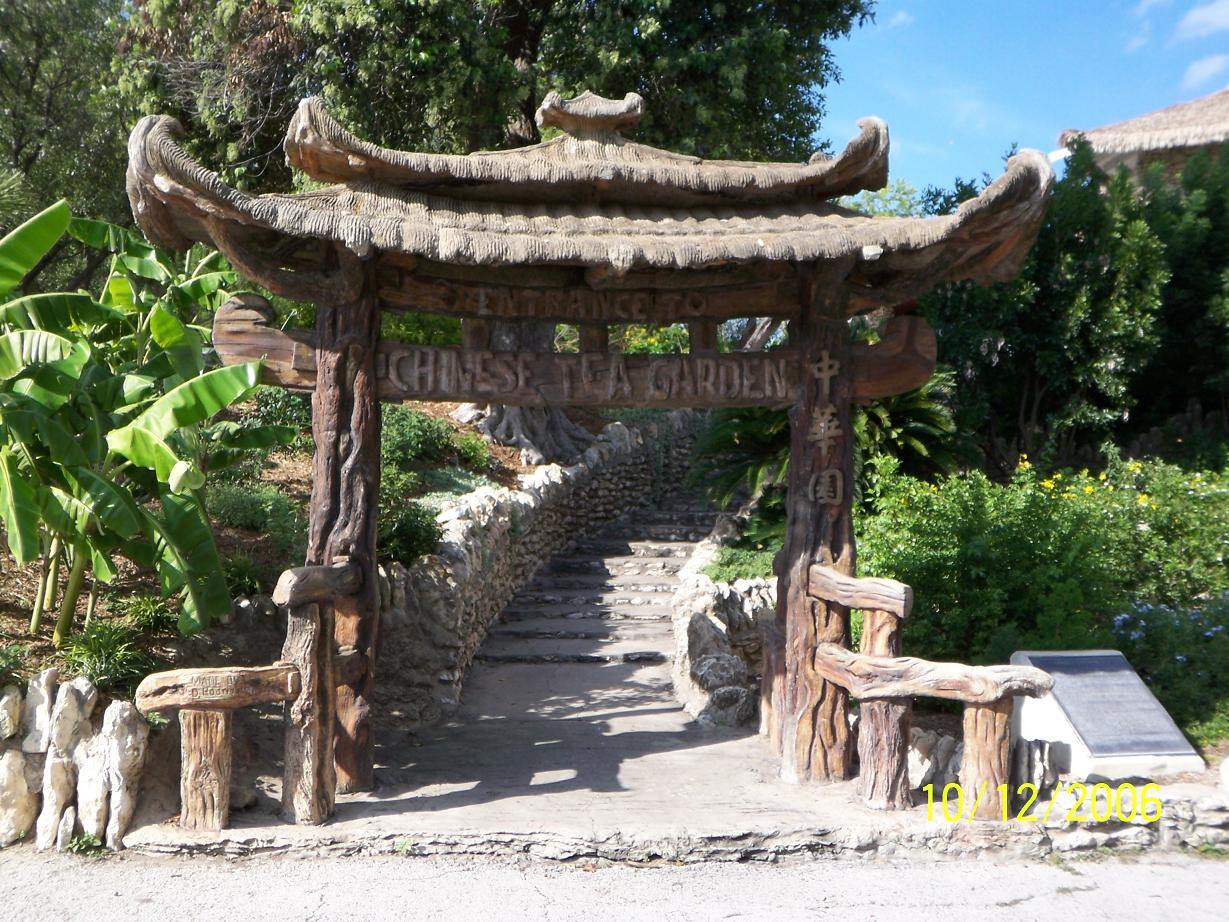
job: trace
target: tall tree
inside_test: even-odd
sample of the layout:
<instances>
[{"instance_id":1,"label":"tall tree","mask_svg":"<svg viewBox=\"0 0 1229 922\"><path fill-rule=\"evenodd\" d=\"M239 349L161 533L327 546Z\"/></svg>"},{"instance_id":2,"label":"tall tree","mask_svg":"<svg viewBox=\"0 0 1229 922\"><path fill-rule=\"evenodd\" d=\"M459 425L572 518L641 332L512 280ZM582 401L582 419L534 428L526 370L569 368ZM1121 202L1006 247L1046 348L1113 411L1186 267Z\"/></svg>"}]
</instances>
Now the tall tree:
<instances>
[{"instance_id":1,"label":"tall tree","mask_svg":"<svg viewBox=\"0 0 1229 922\"><path fill-rule=\"evenodd\" d=\"M188 125L197 151L207 162L227 164L227 178L253 189L284 188L290 181L280 154L281 133L299 98L310 93L323 95L339 118L358 134L389 147L459 153L535 143L541 139L533 114L549 89L570 95L585 89L612 97L636 90L647 102L636 139L707 157L803 159L812 153L823 112L822 87L839 76L828 45L870 16L874 0L821 0L809 2L710 2L642 0L597 3L586 0L378 0L362 4L339 0L298 4L278 0L132 0L121 85L143 110L173 113ZM494 437L525 448L531 459L572 456L586 439L560 412L494 407L482 425ZM552 331L504 324L494 333L500 346L534 351L550 347Z\"/></svg>"},{"instance_id":2,"label":"tall tree","mask_svg":"<svg viewBox=\"0 0 1229 922\"><path fill-rule=\"evenodd\" d=\"M1019 454L1049 454L1054 461L1070 460L1074 448L1106 436L1125 418L1135 400L1129 388L1135 374L1156 348L1156 319L1168 273L1163 246L1148 225L1133 181L1123 172L1110 179L1096 165L1086 142L1076 142L1048 209L1039 237L1021 273L1013 281L984 288L961 282L941 289L921 301L923 312L939 334L940 360L957 370L958 423L961 430L978 433L989 466L1004 474L1015 468ZM977 183L959 182L950 193L930 189L926 197L931 211L948 212L977 189Z\"/></svg>"},{"instance_id":3,"label":"tall tree","mask_svg":"<svg viewBox=\"0 0 1229 922\"><path fill-rule=\"evenodd\" d=\"M1128 430L1134 433L1160 424L1185 411L1189 402L1197 400L1205 410L1217 409L1229 419L1229 146L1213 158L1201 152L1188 161L1180 177L1172 177L1158 165L1143 177L1141 189L1147 221L1164 245L1171 274L1164 290L1158 321L1159 345L1132 387L1139 400Z\"/></svg>"},{"instance_id":4,"label":"tall tree","mask_svg":"<svg viewBox=\"0 0 1229 922\"><path fill-rule=\"evenodd\" d=\"M131 120L123 116L118 95L110 90L108 76L119 32L122 0L5 0L0 5L0 229L10 229L48 203L66 197L77 213L131 222L123 187L126 130ZM23 282L23 290L45 289L60 283L72 289L85 284L93 270L102 266L104 259L92 251L87 258L66 239L57 244Z\"/></svg>"}]
</instances>

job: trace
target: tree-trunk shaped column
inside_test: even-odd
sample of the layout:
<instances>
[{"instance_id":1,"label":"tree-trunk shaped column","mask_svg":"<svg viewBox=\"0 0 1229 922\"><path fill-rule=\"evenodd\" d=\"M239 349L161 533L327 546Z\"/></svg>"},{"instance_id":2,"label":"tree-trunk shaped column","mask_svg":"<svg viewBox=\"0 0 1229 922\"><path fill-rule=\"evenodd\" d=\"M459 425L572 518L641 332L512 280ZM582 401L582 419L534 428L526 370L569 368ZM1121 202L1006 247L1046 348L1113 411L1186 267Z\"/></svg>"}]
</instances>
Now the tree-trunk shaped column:
<instances>
[{"instance_id":1,"label":"tree-trunk shaped column","mask_svg":"<svg viewBox=\"0 0 1229 922\"><path fill-rule=\"evenodd\" d=\"M321 602L317 616L322 638L332 636L337 648L355 652L362 673L335 689L321 689L321 693L335 695L336 733L334 746L337 792L346 793L373 788L373 741L369 719L378 639L378 594L376 542L380 455L380 419L375 360L380 323L370 272L365 269L361 293L354 303L317 306L316 380L312 404L312 425L315 444L307 565L322 566L345 560L358 571L358 587L353 593Z\"/></svg>"},{"instance_id":2,"label":"tree-trunk shaped column","mask_svg":"<svg viewBox=\"0 0 1229 922\"><path fill-rule=\"evenodd\" d=\"M796 341L803 369L799 403L791 413L789 497L785 543L777 562L778 585L776 618L765 630L762 723L770 740L782 756L782 777L792 781L841 781L851 776L852 760L845 688L823 679L815 669L815 650L820 643L849 644L849 608L809 592L810 568L819 563L848 576L854 572L855 550L851 516L852 374L849 337L839 272L829 276L804 272L801 293L803 312L790 336Z\"/></svg>"},{"instance_id":3,"label":"tree-trunk shaped column","mask_svg":"<svg viewBox=\"0 0 1229 922\"><path fill-rule=\"evenodd\" d=\"M1014 698L1008 696L989 703L969 703L965 705L963 724L963 752L959 774L959 779L966 801L973 799L976 805L972 812L973 818L990 820L1001 819L1001 804L998 786L1009 782L1010 727Z\"/></svg>"},{"instance_id":4,"label":"tree-trunk shaped column","mask_svg":"<svg viewBox=\"0 0 1229 922\"><path fill-rule=\"evenodd\" d=\"M907 769L908 739L912 713L912 699L908 697L861 702L860 709L858 744L859 760L859 794L868 805L875 809L894 810L908 809L912 805ZM901 621L894 613L864 609L861 651L865 655L897 657L901 655Z\"/></svg>"}]
</instances>

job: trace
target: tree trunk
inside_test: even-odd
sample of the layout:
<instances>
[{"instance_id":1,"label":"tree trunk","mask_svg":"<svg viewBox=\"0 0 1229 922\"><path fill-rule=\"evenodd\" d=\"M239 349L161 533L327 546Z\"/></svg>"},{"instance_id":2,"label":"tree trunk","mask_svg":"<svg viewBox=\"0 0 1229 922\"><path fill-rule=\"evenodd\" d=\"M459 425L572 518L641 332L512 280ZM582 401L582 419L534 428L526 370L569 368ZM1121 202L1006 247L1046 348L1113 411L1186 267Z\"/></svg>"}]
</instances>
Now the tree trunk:
<instances>
[{"instance_id":1,"label":"tree trunk","mask_svg":"<svg viewBox=\"0 0 1229 922\"><path fill-rule=\"evenodd\" d=\"M910 809L912 802L908 780L907 764L908 742L912 708L912 698L895 698L861 703L858 739L859 763L859 793L867 805L875 809L892 810ZM901 620L888 612L864 610L861 652L868 655L896 657L901 654Z\"/></svg>"},{"instance_id":2,"label":"tree trunk","mask_svg":"<svg viewBox=\"0 0 1229 922\"><path fill-rule=\"evenodd\" d=\"M335 646L355 648L363 669L356 679L336 689L322 689L321 694L335 694L336 736L334 751L338 792L345 793L372 789L374 753L370 722L370 705L378 640L377 519L380 454L380 407L376 391L375 354L379 331L379 317L370 270L356 303L317 306L317 376L313 398L313 484L307 558L308 565L329 565L344 558L357 567L362 577L355 594L333 600L331 617L320 618L333 624Z\"/></svg>"},{"instance_id":3,"label":"tree trunk","mask_svg":"<svg viewBox=\"0 0 1229 922\"><path fill-rule=\"evenodd\" d=\"M1009 760L1010 724L1014 699L1010 696L988 704L965 704L963 724L963 752L959 774L959 778L966 802L974 799L978 805L972 814L974 818L990 820L1001 819L1001 803L998 785L1009 783Z\"/></svg>"},{"instance_id":4,"label":"tree trunk","mask_svg":"<svg viewBox=\"0 0 1229 922\"><path fill-rule=\"evenodd\" d=\"M804 271L801 282L802 317L792 334L797 337L803 369L800 402L791 412L791 444L788 513L784 547L776 562L778 581L776 618L765 626L761 726L782 757L782 778L794 782L846 780L852 772L846 691L820 677L815 668L815 647L826 642L849 646L849 615L846 607L812 597L808 589L810 567L818 562L848 576L854 574L855 554L851 509L852 432L851 417L852 380L849 335L836 279Z\"/></svg>"},{"instance_id":5,"label":"tree trunk","mask_svg":"<svg viewBox=\"0 0 1229 922\"><path fill-rule=\"evenodd\" d=\"M521 448L523 463L540 464L554 461L571 463L590 446L593 435L575 424L558 407L512 407L492 404L478 424L479 430L497 443ZM508 321L495 323L492 334L492 349L502 351L549 353L553 351L555 324L537 321Z\"/></svg>"},{"instance_id":6,"label":"tree trunk","mask_svg":"<svg viewBox=\"0 0 1229 922\"><path fill-rule=\"evenodd\" d=\"M179 713L181 733L181 811L179 825L186 829L200 831L216 831L226 827L228 819L232 759L231 742L232 711L226 710L181 709Z\"/></svg>"},{"instance_id":7,"label":"tree trunk","mask_svg":"<svg viewBox=\"0 0 1229 922\"><path fill-rule=\"evenodd\" d=\"M300 691L296 698L287 702L285 712L285 749L282 788L282 817L296 824L321 824L333 813L337 785L335 761L335 691L332 649L333 625L331 605L312 603L289 607L286 638L281 659L297 667L300 678Z\"/></svg>"}]
</instances>

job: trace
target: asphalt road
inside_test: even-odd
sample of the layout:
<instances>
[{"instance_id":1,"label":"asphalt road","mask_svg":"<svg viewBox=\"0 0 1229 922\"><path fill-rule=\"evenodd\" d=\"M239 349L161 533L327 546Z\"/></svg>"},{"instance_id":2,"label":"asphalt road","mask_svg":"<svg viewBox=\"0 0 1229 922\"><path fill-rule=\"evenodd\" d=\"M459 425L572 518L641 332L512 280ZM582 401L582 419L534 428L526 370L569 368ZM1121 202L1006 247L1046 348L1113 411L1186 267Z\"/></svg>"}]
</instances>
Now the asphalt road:
<instances>
[{"instance_id":1,"label":"asphalt road","mask_svg":"<svg viewBox=\"0 0 1229 922\"><path fill-rule=\"evenodd\" d=\"M1084 860L1060 864L996 863L987 861L901 862L816 861L778 865L713 864L651 867L561 865L527 860L395 857L157 858L129 855L94 858L40 854L26 847L0 853L0 920L125 920L291 920L479 920L483 922L578 920L762 920L766 919L933 920L1125 920L1179 919L1185 922L1229 919L1229 861L1185 856Z\"/></svg>"}]
</instances>

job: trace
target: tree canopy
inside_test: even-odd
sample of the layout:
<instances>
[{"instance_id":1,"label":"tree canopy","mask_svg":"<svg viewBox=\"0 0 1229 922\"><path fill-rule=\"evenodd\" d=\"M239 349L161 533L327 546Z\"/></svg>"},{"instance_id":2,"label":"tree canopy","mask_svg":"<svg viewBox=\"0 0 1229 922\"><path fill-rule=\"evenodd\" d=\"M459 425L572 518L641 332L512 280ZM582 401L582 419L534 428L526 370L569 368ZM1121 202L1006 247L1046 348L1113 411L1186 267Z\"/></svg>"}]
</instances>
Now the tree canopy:
<instances>
[{"instance_id":1,"label":"tree canopy","mask_svg":"<svg viewBox=\"0 0 1229 922\"><path fill-rule=\"evenodd\" d=\"M586 89L612 97L634 90L646 98L646 114L636 138L707 157L805 159L814 149L824 110L822 89L840 75L828 45L871 16L872 0L752 3L633 0L602 4L553 0L377 0L363 4L334 0L295 4L273 0L133 0L118 68L122 91L141 111L174 113L186 124L206 162L228 165L228 178L253 188L286 187L279 142L300 97L321 94L344 123L360 135L387 146L454 153L531 143L540 139L532 114L549 89L572 95Z\"/></svg>"}]
</instances>

